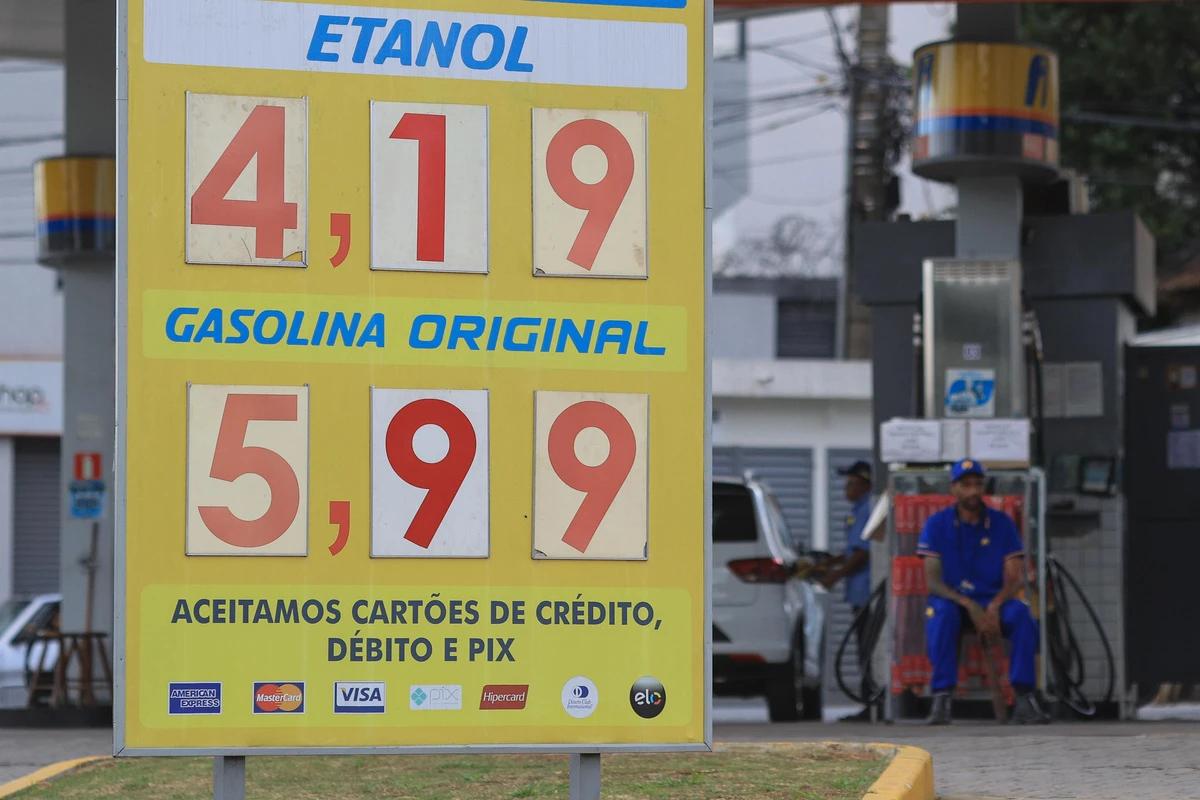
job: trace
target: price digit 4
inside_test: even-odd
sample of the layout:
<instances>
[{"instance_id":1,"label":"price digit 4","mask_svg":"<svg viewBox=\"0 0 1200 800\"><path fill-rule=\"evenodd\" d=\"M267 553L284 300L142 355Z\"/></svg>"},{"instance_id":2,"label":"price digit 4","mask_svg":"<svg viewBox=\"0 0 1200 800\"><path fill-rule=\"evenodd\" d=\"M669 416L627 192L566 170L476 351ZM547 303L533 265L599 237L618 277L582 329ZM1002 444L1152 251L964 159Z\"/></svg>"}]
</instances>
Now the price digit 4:
<instances>
[{"instance_id":1,"label":"price digit 4","mask_svg":"<svg viewBox=\"0 0 1200 800\"><path fill-rule=\"evenodd\" d=\"M187 260L192 263L228 263L273 264L283 261L303 262L306 173L306 128L304 100L258 98L189 94L187 146L189 200L188 205ZM253 199L234 198L236 185L253 163L254 167ZM253 245L247 232L253 230Z\"/></svg>"}]
</instances>

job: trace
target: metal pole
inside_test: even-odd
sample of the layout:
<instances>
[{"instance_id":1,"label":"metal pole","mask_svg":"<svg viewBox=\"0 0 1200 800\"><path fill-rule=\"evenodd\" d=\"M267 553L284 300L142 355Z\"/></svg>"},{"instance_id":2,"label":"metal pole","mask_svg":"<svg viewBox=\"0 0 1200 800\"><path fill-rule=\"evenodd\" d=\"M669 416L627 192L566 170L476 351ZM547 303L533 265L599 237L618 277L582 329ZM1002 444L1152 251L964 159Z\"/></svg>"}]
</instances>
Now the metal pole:
<instances>
[{"instance_id":1,"label":"metal pole","mask_svg":"<svg viewBox=\"0 0 1200 800\"><path fill-rule=\"evenodd\" d=\"M214 758L213 793L214 800L245 800L245 756L218 756Z\"/></svg>"},{"instance_id":2,"label":"metal pole","mask_svg":"<svg viewBox=\"0 0 1200 800\"><path fill-rule=\"evenodd\" d=\"M601 783L601 757L599 753L582 753L570 755L570 787L569 796L570 800L599 800Z\"/></svg>"}]
</instances>

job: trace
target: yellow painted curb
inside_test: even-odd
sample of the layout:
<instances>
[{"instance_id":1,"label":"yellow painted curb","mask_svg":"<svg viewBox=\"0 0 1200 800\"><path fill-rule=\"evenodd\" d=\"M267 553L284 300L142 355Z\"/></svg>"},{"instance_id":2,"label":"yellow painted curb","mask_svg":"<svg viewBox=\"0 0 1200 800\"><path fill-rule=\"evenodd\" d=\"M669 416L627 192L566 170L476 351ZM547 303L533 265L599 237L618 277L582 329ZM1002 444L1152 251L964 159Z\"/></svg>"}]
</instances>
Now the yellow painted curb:
<instances>
[{"instance_id":1,"label":"yellow painted curb","mask_svg":"<svg viewBox=\"0 0 1200 800\"><path fill-rule=\"evenodd\" d=\"M884 754L894 754L891 762L884 772L868 790L862 800L935 800L932 755L925 750L915 747L903 745L873 744L871 748Z\"/></svg>"},{"instance_id":2,"label":"yellow painted curb","mask_svg":"<svg viewBox=\"0 0 1200 800\"><path fill-rule=\"evenodd\" d=\"M103 755L96 755L61 761L44 767L24 776L0 785L0 798L7 798L23 790L85 764L96 761L111 758L111 756Z\"/></svg>"}]
</instances>

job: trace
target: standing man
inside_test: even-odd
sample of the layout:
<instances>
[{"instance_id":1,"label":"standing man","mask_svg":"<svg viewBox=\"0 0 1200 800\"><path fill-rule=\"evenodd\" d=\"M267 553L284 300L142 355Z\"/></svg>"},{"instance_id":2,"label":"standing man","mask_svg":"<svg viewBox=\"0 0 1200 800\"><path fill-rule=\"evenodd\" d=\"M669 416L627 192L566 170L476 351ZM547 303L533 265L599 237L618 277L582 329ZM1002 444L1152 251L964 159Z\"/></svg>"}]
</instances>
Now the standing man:
<instances>
[{"instance_id":1,"label":"standing man","mask_svg":"<svg viewBox=\"0 0 1200 800\"><path fill-rule=\"evenodd\" d=\"M869 542L863 541L862 535L871 513L871 467L866 461L858 461L847 468L838 470L839 475L845 476L844 495L853 508L845 521L846 543L844 553L829 561L829 570L820 581L828 590L845 578L844 597L855 619L868 603L871 594L869 552ZM860 673L865 675L865 665L869 654L865 653L863 635L865 626L861 625L857 629L857 649ZM869 720L869 708L864 708L862 712L848 720ZM863 695L868 694L864 682Z\"/></svg>"},{"instance_id":2,"label":"standing man","mask_svg":"<svg viewBox=\"0 0 1200 800\"><path fill-rule=\"evenodd\" d=\"M1023 546L1013 521L1004 513L987 507L983 501L985 474L982 464L967 458L951 466L951 489L957 503L929 517L918 540L918 554L923 557L929 595L927 609L927 650L933 669L931 684L933 703L929 724L948 724L951 720L951 695L957 683L959 636L964 624L972 625L984 638L1002 635L1011 642L1010 681L1018 696L1012 720L1019 723L1045 723L1049 721L1034 695L1038 627L1027 605L1016 597L1023 584Z\"/></svg>"}]
</instances>

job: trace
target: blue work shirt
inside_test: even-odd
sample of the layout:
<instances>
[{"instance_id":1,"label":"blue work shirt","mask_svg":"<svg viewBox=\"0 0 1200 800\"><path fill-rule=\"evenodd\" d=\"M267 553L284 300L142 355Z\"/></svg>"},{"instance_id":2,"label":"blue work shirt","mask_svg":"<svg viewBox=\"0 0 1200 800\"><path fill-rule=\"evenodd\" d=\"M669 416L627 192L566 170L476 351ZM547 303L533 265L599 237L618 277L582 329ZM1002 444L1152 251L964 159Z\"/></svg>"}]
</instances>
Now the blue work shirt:
<instances>
[{"instance_id":1,"label":"blue work shirt","mask_svg":"<svg viewBox=\"0 0 1200 800\"><path fill-rule=\"evenodd\" d=\"M860 550L869 553L870 545L861 538L871 511L870 495L866 495L853 506L851 513L846 519L846 545L844 555L848 558L856 551ZM845 601L854 608L866 606L871 592L869 561L857 572L844 578Z\"/></svg>"},{"instance_id":2,"label":"blue work shirt","mask_svg":"<svg viewBox=\"0 0 1200 800\"><path fill-rule=\"evenodd\" d=\"M959 519L955 505L931 515L924 525L917 546L917 554L937 556L941 559L943 581L947 586L985 606L1002 589L1004 581L1004 565L1008 559L1022 556L1023 547L1015 525L1009 516L986 506L978 524L968 524Z\"/></svg>"}]
</instances>

